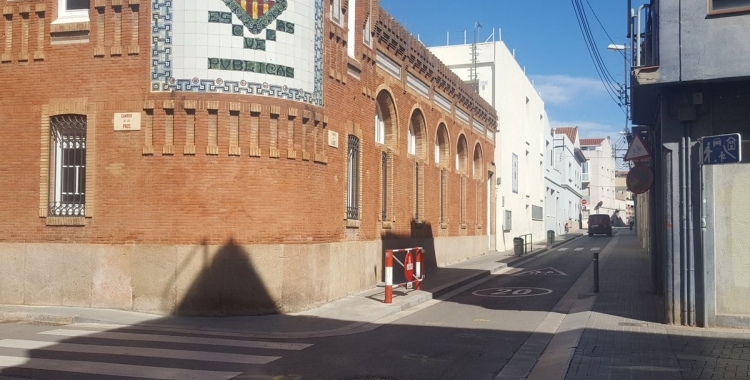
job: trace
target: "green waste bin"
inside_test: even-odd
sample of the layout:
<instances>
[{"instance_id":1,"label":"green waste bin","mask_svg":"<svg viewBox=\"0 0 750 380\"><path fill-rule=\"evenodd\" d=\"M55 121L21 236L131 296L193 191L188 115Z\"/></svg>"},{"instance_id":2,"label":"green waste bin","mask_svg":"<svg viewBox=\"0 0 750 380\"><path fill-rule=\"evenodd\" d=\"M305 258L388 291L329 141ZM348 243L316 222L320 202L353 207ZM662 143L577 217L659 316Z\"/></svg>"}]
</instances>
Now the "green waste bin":
<instances>
[{"instance_id":1,"label":"green waste bin","mask_svg":"<svg viewBox=\"0 0 750 380\"><path fill-rule=\"evenodd\" d=\"M513 241L514 250L514 254L518 256L522 256L524 252L524 239L522 238L514 238Z\"/></svg>"},{"instance_id":2,"label":"green waste bin","mask_svg":"<svg viewBox=\"0 0 750 380\"><path fill-rule=\"evenodd\" d=\"M555 231L553 230L548 230L547 233L547 244L550 245L550 246L554 244L555 240Z\"/></svg>"}]
</instances>

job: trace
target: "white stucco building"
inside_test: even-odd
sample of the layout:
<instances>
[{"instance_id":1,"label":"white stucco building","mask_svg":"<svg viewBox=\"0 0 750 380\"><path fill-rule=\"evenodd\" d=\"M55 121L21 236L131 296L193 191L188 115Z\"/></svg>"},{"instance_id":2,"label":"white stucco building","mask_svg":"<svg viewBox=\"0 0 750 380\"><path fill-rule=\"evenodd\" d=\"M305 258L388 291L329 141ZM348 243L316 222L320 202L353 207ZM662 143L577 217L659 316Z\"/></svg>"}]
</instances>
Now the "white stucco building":
<instances>
[{"instance_id":1,"label":"white stucco building","mask_svg":"<svg viewBox=\"0 0 750 380\"><path fill-rule=\"evenodd\" d=\"M582 175L582 168L587 159L581 150L578 127L568 127L562 128L550 129L550 133L545 135L545 230L552 230L559 234L565 233L564 227L567 222L572 230L581 227L581 209L583 196L581 179Z\"/></svg>"},{"instance_id":2,"label":"white stucco building","mask_svg":"<svg viewBox=\"0 0 750 380\"><path fill-rule=\"evenodd\" d=\"M610 137L605 138L584 138L580 140L581 149L587 161L583 164L582 173L582 178L584 197L586 201L586 207L582 212L583 220L582 227L587 228L588 214L607 214L611 216L616 210L620 209L620 203L616 198L615 177L616 179L615 162Z\"/></svg>"},{"instance_id":3,"label":"white stucco building","mask_svg":"<svg viewBox=\"0 0 750 380\"><path fill-rule=\"evenodd\" d=\"M497 230L493 249L504 250L513 248L513 238L530 233L535 241L544 239L544 161L544 136L549 130L549 123L544 107L544 103L523 69L502 41L476 44L476 53L472 52L473 44L454 45L429 48L433 53L462 79L477 86L479 94L496 109L499 117L495 152L496 178L495 189L496 202L495 223Z\"/></svg>"}]
</instances>

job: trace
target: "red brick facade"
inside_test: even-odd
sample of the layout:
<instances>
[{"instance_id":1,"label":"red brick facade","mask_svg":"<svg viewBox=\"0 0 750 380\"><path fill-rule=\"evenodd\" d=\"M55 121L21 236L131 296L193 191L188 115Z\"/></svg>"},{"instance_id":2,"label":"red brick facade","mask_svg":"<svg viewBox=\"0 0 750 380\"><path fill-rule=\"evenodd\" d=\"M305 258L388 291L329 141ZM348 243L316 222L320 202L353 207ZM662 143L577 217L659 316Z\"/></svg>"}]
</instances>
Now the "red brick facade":
<instances>
[{"instance_id":1,"label":"red brick facade","mask_svg":"<svg viewBox=\"0 0 750 380\"><path fill-rule=\"evenodd\" d=\"M0 1L4 17L0 19L0 84L4 90L0 107L0 135L5 146L0 151L1 210L0 241L7 243L48 243L152 245L209 244L301 244L380 240L383 236L410 237L486 235L488 171L492 171L493 140L407 85L407 72L430 86L430 97L439 94L490 130L496 130L497 113L389 16L380 10L377 0L358 0L356 25L364 25L369 16L372 27L372 48L363 43L364 29L357 31L355 41L347 41L346 21L342 27L330 20L330 0L325 0L324 43L324 107L262 96L150 91L150 0L91 0L90 23L55 25L57 0ZM79 114L87 116L86 216L82 218L54 218L47 213L49 170L49 118L63 114ZM347 138L351 134L360 140L359 221L347 221ZM388 117L385 144L375 143L376 98L392 100ZM119 112L141 113L141 131L114 131L113 116ZM401 80L387 73L376 65L377 50L401 66ZM382 220L382 151L389 153L386 220ZM435 162L435 144L441 124L447 132L440 165ZM416 156L408 155L407 141L410 121L417 131ZM454 162L463 138L466 150L459 170ZM445 206L441 213L441 169L445 171ZM338 147L328 145L331 132L338 133ZM354 60L347 56L348 43L356 43ZM419 190L415 180L416 163L420 163Z\"/></svg>"}]
</instances>

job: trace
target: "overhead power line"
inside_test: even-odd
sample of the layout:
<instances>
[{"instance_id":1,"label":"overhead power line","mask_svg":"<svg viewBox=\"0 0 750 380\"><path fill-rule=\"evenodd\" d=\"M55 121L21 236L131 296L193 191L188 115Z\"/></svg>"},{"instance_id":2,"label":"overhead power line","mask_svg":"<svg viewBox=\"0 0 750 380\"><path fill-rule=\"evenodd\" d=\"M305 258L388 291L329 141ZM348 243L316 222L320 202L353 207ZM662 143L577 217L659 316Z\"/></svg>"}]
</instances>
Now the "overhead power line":
<instances>
[{"instance_id":1,"label":"overhead power line","mask_svg":"<svg viewBox=\"0 0 750 380\"><path fill-rule=\"evenodd\" d=\"M585 44L596 71L609 96L618 106L624 114L627 114L624 102L621 97L621 86L614 78L607 68L600 54L588 21L587 14L582 4L581 0L571 0L578 24L582 34L583 38Z\"/></svg>"}]
</instances>

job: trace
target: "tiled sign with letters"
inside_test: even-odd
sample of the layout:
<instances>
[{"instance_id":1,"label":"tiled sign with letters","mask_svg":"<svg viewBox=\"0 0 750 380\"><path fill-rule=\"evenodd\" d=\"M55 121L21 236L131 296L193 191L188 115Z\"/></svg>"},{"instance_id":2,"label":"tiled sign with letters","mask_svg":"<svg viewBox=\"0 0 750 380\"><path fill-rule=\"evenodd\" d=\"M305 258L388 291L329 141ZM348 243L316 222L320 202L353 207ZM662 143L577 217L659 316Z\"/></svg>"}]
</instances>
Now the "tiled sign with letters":
<instances>
[{"instance_id":1,"label":"tiled sign with letters","mask_svg":"<svg viewBox=\"0 0 750 380\"><path fill-rule=\"evenodd\" d=\"M323 63L323 0L152 0L151 88L153 92L194 92L244 94L276 97L322 106Z\"/></svg>"}]
</instances>

